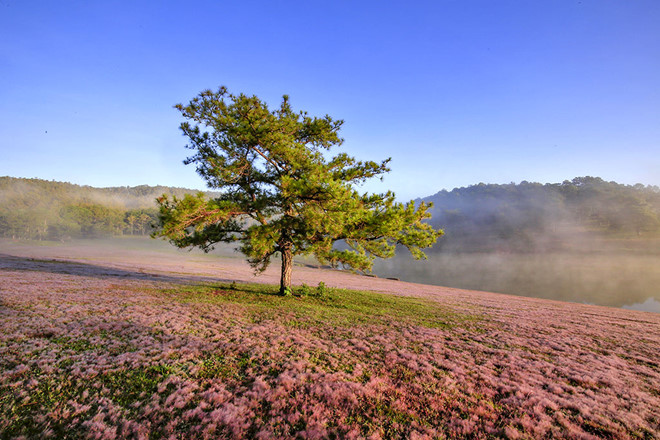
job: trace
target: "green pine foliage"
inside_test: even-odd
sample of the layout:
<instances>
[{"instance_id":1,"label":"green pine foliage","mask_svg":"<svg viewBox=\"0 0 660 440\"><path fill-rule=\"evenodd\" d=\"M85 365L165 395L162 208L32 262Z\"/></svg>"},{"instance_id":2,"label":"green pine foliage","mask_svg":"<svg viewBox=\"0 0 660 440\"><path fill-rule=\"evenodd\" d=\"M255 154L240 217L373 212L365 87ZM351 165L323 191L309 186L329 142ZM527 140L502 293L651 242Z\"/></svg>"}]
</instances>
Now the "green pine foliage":
<instances>
[{"instance_id":1,"label":"green pine foliage","mask_svg":"<svg viewBox=\"0 0 660 440\"><path fill-rule=\"evenodd\" d=\"M430 217L428 204L396 203L394 193L376 194L360 193L357 188L366 180L389 172L388 162L358 161L344 152L333 156L324 153L343 144L338 132L344 122L327 116L320 118L308 116L306 112L294 112L285 95L279 108L272 110L256 96L233 95L223 87L216 92L206 90L186 105L175 106L187 120L180 127L191 142L186 146L195 152L185 163L194 165L210 187L220 192L219 197L207 198L202 194L187 195L182 198L164 196L159 199L161 229L156 235L165 237L178 247L197 246L208 251L218 242L238 242L240 250L257 272L264 270L276 253L282 256L281 294L290 291L293 255L314 255L321 263L369 272L375 257L388 258L393 256L397 245L407 248L415 258L424 258L423 248L431 247L442 233L423 221ZM345 249L334 246L339 240L346 244Z\"/></svg>"}]
</instances>

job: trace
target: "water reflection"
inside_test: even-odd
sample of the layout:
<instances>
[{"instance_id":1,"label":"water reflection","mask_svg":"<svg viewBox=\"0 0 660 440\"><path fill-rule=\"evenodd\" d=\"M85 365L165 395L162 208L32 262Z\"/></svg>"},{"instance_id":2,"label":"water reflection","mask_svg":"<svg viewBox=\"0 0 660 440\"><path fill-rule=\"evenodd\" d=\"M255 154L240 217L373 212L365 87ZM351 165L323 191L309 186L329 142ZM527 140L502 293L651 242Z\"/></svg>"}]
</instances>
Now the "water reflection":
<instances>
[{"instance_id":1,"label":"water reflection","mask_svg":"<svg viewBox=\"0 0 660 440\"><path fill-rule=\"evenodd\" d=\"M660 313L660 302L654 298L649 298L642 303L636 303L629 305L624 305L621 307L625 309L645 311L651 312Z\"/></svg>"},{"instance_id":2,"label":"water reflection","mask_svg":"<svg viewBox=\"0 0 660 440\"><path fill-rule=\"evenodd\" d=\"M481 290L566 301L595 304L656 312L660 312L660 263L658 255L631 254L621 255L565 253L541 254L509 254L475 253L439 254L430 255L428 260L416 261L404 252L400 252L393 259L376 261L373 272L380 277L395 277L407 281L477 290Z\"/></svg>"}]
</instances>

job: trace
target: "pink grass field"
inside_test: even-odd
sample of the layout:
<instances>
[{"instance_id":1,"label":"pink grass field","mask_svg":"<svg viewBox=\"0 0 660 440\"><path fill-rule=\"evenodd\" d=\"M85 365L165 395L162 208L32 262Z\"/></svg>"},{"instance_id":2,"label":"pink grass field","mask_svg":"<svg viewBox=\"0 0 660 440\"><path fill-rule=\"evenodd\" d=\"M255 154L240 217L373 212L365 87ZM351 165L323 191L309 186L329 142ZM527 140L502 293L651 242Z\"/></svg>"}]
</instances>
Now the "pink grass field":
<instances>
[{"instance_id":1,"label":"pink grass field","mask_svg":"<svg viewBox=\"0 0 660 440\"><path fill-rule=\"evenodd\" d=\"M324 321L298 314L293 307L270 311L242 301L180 300L176 290L193 283L225 281L277 283L276 266L256 280L242 259L98 247L38 246L2 241L0 251L0 438L174 439L179 438L412 438L493 438L660 439L660 314L414 284L305 267L294 268L294 282L379 292L388 295L421 298L448 317L439 325L396 316ZM295 308L306 299L280 299ZM221 288L202 297L225 294Z\"/></svg>"}]
</instances>

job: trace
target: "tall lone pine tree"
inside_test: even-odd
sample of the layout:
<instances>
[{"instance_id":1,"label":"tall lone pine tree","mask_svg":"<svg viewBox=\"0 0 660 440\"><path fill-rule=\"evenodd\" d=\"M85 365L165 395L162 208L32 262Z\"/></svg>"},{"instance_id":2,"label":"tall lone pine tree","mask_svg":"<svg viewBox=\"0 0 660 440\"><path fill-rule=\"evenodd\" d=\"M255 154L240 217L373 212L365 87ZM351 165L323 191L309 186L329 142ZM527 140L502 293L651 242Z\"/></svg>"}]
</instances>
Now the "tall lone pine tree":
<instances>
[{"instance_id":1,"label":"tall lone pine tree","mask_svg":"<svg viewBox=\"0 0 660 440\"><path fill-rule=\"evenodd\" d=\"M343 152L328 160L321 152L344 142L337 134L344 121L324 118L309 117L306 112L294 112L285 94L279 109L271 111L257 96L233 95L222 86L217 92L204 91L187 105L175 105L189 121L179 126L190 142L186 147L196 152L183 163L194 164L210 188L217 189L221 195L209 200L201 193L181 199L164 195L158 199L160 210L160 230L154 235L166 237L177 247L199 247L208 252L218 242L239 243L239 249L257 272L265 270L272 256L279 252L282 260L280 294L290 293L293 256L298 254L313 255L323 264L348 267L361 271L370 271L374 257L388 258L394 255L396 245L405 246L417 259L426 257L420 249L431 246L442 233L422 221L431 216L427 211L430 206L422 203L416 208L413 202L403 204L394 202L394 194L360 194L355 187L368 179L389 172L388 159L381 163L357 161ZM341 239L346 245L344 251L332 245Z\"/></svg>"}]
</instances>

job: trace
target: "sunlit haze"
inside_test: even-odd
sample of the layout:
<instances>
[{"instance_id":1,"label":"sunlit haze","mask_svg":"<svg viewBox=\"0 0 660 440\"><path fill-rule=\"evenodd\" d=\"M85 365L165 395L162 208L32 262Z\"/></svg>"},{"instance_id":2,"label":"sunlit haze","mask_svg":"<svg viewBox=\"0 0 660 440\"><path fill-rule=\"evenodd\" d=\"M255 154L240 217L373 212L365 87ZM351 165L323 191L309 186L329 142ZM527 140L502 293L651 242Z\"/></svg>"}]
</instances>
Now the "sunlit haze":
<instances>
[{"instance_id":1,"label":"sunlit haze","mask_svg":"<svg viewBox=\"0 0 660 440\"><path fill-rule=\"evenodd\" d=\"M660 184L660 3L656 1L587 0L579 1L436 1L408 3L368 2L128 2L0 0L0 175L43 178L95 186L154 185L206 188L192 167L181 164L188 152L178 126L182 119L173 104L186 103L201 90L225 85L234 93L255 94L276 108L283 94L288 94L295 109L345 120L343 150L361 159L392 159L392 171L383 181L365 185L368 191L394 190L402 200L481 182L498 183L528 181L555 182L587 174L622 183Z\"/></svg>"}]
</instances>

